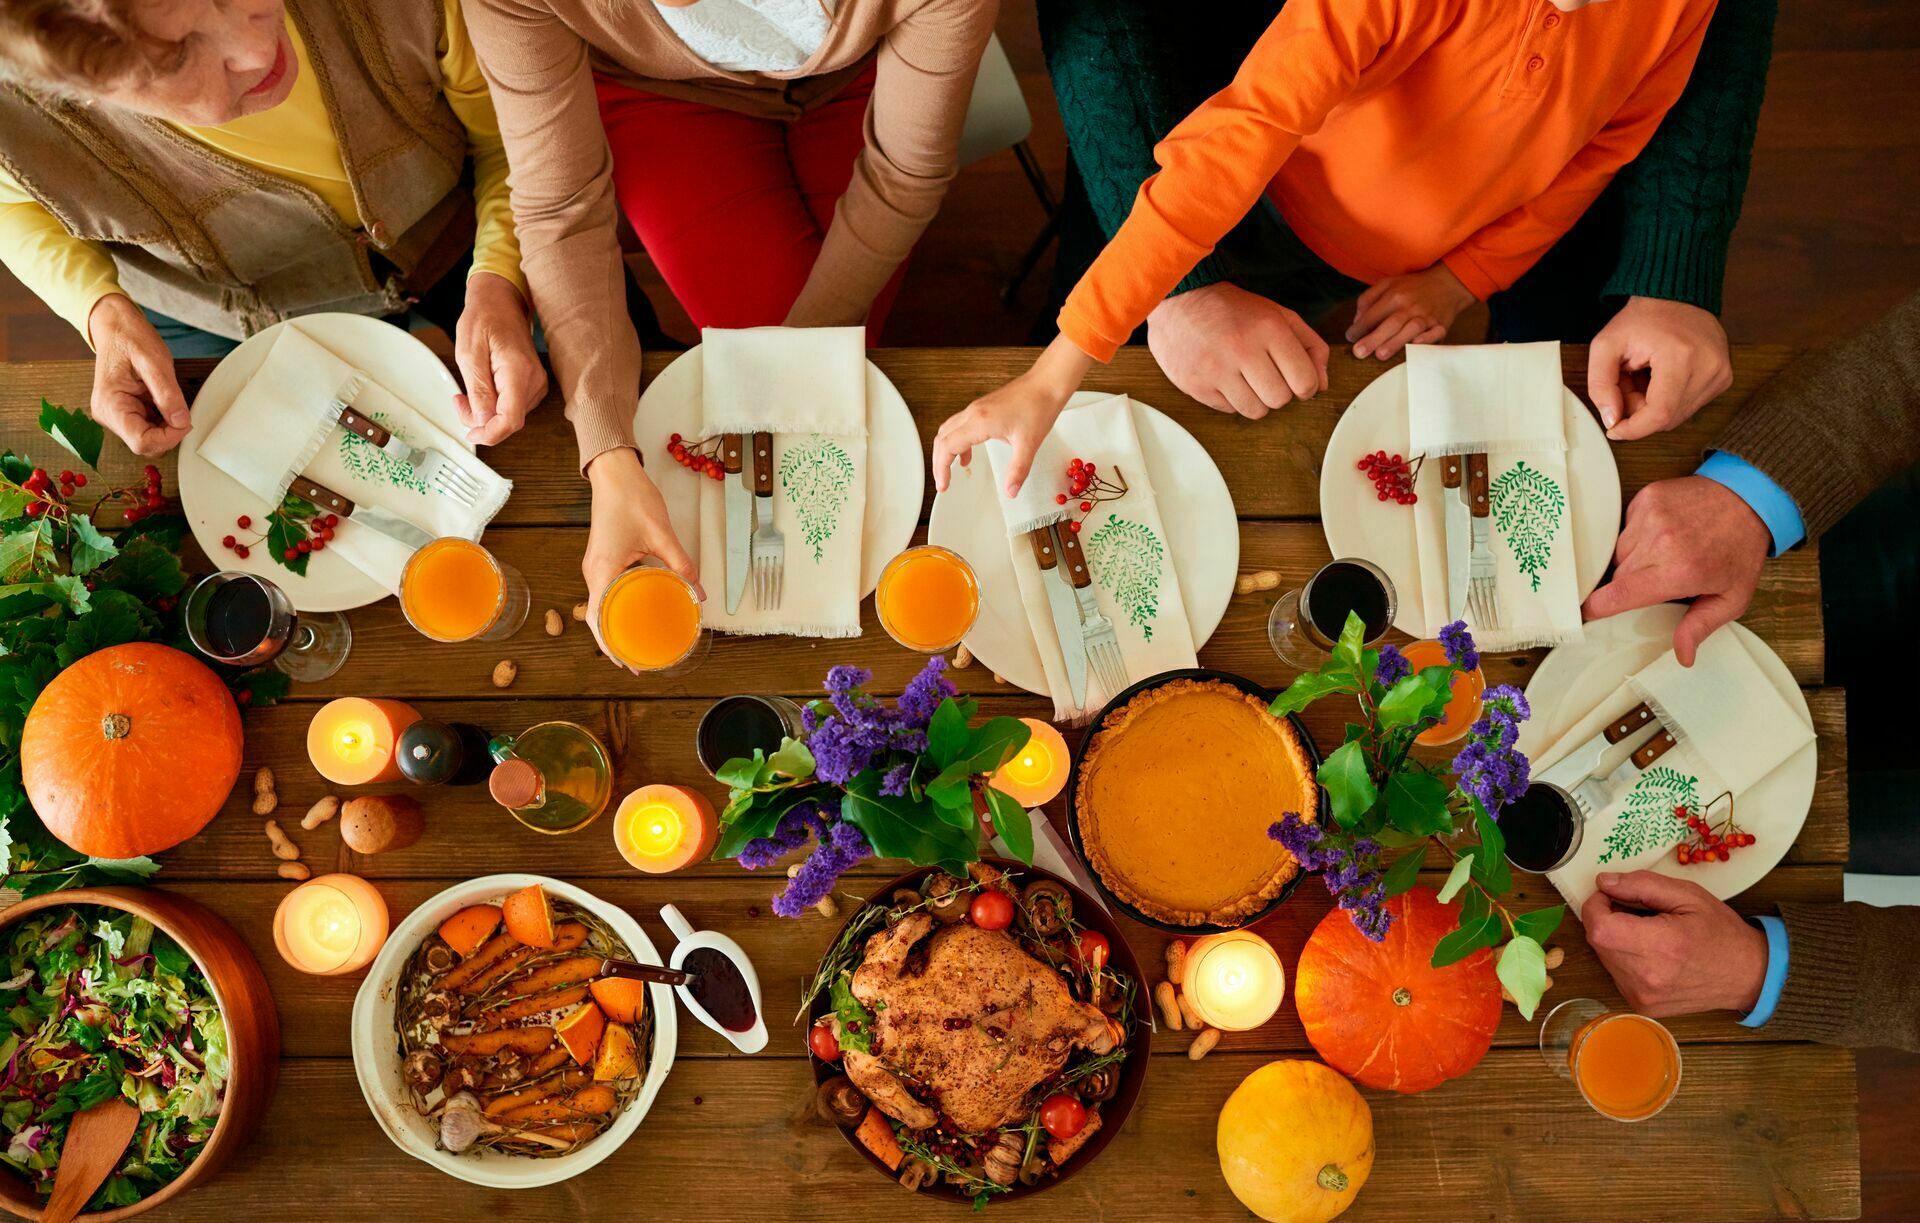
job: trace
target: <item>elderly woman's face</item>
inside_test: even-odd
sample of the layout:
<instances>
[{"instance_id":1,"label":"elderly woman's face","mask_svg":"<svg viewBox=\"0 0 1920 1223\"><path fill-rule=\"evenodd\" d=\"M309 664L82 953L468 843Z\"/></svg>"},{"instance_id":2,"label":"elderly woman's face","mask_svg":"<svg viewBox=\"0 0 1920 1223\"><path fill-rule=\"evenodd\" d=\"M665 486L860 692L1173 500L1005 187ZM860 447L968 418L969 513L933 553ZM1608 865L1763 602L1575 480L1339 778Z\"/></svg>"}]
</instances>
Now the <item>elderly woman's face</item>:
<instances>
[{"instance_id":1,"label":"elderly woman's face","mask_svg":"<svg viewBox=\"0 0 1920 1223\"><path fill-rule=\"evenodd\" d=\"M180 123L201 126L215 125L272 108L287 98L297 76L297 63L285 27L283 0L143 0L134 12L142 31L165 47L150 79L95 92L96 100Z\"/></svg>"}]
</instances>

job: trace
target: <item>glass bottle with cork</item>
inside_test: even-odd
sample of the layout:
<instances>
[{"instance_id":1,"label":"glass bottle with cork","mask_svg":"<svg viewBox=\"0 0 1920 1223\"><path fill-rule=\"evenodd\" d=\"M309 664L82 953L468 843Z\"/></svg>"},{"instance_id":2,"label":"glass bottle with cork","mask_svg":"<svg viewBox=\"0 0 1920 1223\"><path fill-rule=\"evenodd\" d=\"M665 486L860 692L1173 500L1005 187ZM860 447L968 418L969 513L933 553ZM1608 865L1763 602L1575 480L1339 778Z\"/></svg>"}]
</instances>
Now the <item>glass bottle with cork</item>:
<instances>
[{"instance_id":1,"label":"glass bottle with cork","mask_svg":"<svg viewBox=\"0 0 1920 1223\"><path fill-rule=\"evenodd\" d=\"M564 834L584 828L600 815L611 799L613 772L609 753L592 731L569 721L540 722L517 736L497 736L488 747L495 764L488 778L490 796L528 827L547 834Z\"/></svg>"}]
</instances>

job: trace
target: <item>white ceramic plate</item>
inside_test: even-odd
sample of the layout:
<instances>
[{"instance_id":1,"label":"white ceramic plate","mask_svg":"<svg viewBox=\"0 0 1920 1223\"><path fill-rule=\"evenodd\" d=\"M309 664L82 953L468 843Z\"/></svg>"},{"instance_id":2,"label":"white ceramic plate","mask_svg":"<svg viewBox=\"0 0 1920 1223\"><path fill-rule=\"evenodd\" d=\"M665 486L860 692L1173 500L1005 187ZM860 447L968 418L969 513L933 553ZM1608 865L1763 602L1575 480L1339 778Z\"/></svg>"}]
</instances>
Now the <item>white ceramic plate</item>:
<instances>
[{"instance_id":1,"label":"white ceramic plate","mask_svg":"<svg viewBox=\"0 0 1920 1223\"><path fill-rule=\"evenodd\" d=\"M304 577L272 561L262 544L244 561L222 547L222 538L235 532L235 519L244 514L259 520L263 509L258 497L198 455L200 442L219 421L263 361L281 327L294 327L365 373L473 452L452 404L459 388L444 364L426 345L405 331L382 320L352 314L331 313L304 316L274 325L248 338L214 368L192 403L192 428L178 450L178 480L183 509L198 544L220 567L262 575L281 587L300 611L345 611L384 599L389 592L343 557L326 551L310 558Z\"/></svg>"},{"instance_id":2,"label":"white ceramic plate","mask_svg":"<svg viewBox=\"0 0 1920 1223\"><path fill-rule=\"evenodd\" d=\"M915 421L903 398L883 372L867 362L868 440L867 488L863 541L861 598L873 591L887 562L910 544L924 498L925 458ZM665 498L676 535L698 565L700 546L697 512L700 478L679 468L667 451L670 436L677 432L690 439L700 436L702 424L701 402L703 386L700 346L693 346L659 373L641 397L634 430L644 460Z\"/></svg>"},{"instance_id":3,"label":"white ceramic plate","mask_svg":"<svg viewBox=\"0 0 1920 1223\"><path fill-rule=\"evenodd\" d=\"M1423 606L1414 529L1407 507L1379 501L1370 482L1356 466L1360 458L1377 450L1406 455L1410 444L1407 411L1407 367L1403 364L1385 371L1357 396L1334 427L1322 464L1319 497L1324 530L1333 557L1364 557L1379 565L1393 582L1399 603L1394 626L1418 638L1430 623ZM1577 582L1582 600L1597 586L1612 555L1621 520L1621 492L1617 468L1609 444L1596 419L1570 390L1563 393L1568 449L1567 464ZM1438 463L1424 464L1416 481L1416 494L1423 499L1442 495Z\"/></svg>"},{"instance_id":4,"label":"white ceramic plate","mask_svg":"<svg viewBox=\"0 0 1920 1223\"><path fill-rule=\"evenodd\" d=\"M1217 629L1231 598L1239 564L1239 529L1237 515L1223 476L1207 451L1191 434L1166 414L1134 399L1132 409L1143 455L1157 498L1197 651ZM981 611L964 644L981 663L1013 685L1030 692L1047 693L1041 659L1022 605L1003 518L995 493L991 465L981 449L970 467L955 465L948 491L936 496L929 520L928 540L964 556L975 570L981 593ZM1069 401L1069 410L1106 400L1111 393L1081 391Z\"/></svg>"},{"instance_id":5,"label":"white ceramic plate","mask_svg":"<svg viewBox=\"0 0 1920 1223\"><path fill-rule=\"evenodd\" d=\"M1522 728L1517 747L1531 759L1553 743L1583 743L1621 710L1605 707L1623 681L1671 649L1672 636L1686 609L1679 604L1664 604L1589 623L1585 641L1553 650L1543 661L1526 689L1533 716ZM1734 852L1728 861L1682 867L1669 852L1647 867L1659 873L1697 882L1724 901L1752 886L1777 865L1799 834L1809 811L1817 777L1817 743L1809 742L1738 797L1737 818L1742 828L1756 836L1755 844ZM1760 638L1736 622L1719 631L1734 633L1792 708L1811 724L1804 696L1789 668ZM1611 770L1639 743L1631 738L1605 755L1602 765ZM1555 762L1553 757L1536 760L1535 773Z\"/></svg>"},{"instance_id":6,"label":"white ceramic plate","mask_svg":"<svg viewBox=\"0 0 1920 1223\"><path fill-rule=\"evenodd\" d=\"M394 1018L398 978L413 950L447 917L470 904L493 903L522 888L539 883L552 897L578 904L603 919L640 963L663 964L650 938L629 914L581 889L550 878L523 874L498 874L454 885L421 904L392 931L356 995L351 1017L351 1044L356 1075L365 1099L383 1131L403 1151L453 1177L490 1188L531 1188L564 1181L604 1161L634 1133L647 1113L673 1063L677 1047L677 1010L672 988L654 983L648 987L648 1005L652 1008L653 1044L648 1068L637 1096L607 1130L575 1151L550 1158L534 1159L487 1151L458 1155L437 1148L437 1126L415 1110L402 1076Z\"/></svg>"}]
</instances>

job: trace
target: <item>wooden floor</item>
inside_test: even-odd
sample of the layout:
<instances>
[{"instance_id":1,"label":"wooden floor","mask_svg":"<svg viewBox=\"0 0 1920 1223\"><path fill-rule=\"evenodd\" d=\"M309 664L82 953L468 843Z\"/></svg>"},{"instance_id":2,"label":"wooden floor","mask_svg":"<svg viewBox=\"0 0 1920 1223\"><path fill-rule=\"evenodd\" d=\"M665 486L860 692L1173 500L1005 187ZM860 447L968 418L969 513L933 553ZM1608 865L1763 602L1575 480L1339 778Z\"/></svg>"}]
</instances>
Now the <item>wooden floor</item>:
<instances>
[{"instance_id":1,"label":"wooden floor","mask_svg":"<svg viewBox=\"0 0 1920 1223\"><path fill-rule=\"evenodd\" d=\"M1727 279L1725 323L1734 340L1807 346L1828 343L1867 323L1920 283L1920 125L1920 17L1905 0L1783 0L1768 94L1754 156L1753 173ZM899 345L1004 344L1024 341L1045 293L1044 263L1009 307L996 294L1044 218L1011 154L999 154L965 172L918 250L886 339ZM1920 1056L1866 1051L1859 1058L1863 1218L1871 1220L1920 1219L1920 1159L1909 1134L1914 1099L1920 1099ZM1057 186L1064 161L1064 143L1046 81L1029 0L1003 0L1000 34L1021 78L1036 123L1031 146ZM80 339L0 269L0 361L86 355Z\"/></svg>"}]
</instances>

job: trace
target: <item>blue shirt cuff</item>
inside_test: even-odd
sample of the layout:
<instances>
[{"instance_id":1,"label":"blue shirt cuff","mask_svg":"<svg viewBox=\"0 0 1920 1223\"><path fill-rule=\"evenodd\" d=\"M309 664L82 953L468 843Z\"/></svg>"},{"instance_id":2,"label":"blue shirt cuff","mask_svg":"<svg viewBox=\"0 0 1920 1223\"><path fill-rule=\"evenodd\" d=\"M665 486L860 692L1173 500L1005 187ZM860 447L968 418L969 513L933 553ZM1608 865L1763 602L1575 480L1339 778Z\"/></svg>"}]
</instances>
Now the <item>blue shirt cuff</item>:
<instances>
[{"instance_id":1,"label":"blue shirt cuff","mask_svg":"<svg viewBox=\"0 0 1920 1223\"><path fill-rule=\"evenodd\" d=\"M1783 553L1805 539L1804 522L1795 502L1777 483L1746 460L1728 452L1714 451L1702 462L1696 473L1723 485L1742 498L1762 520L1773 540L1773 556Z\"/></svg>"},{"instance_id":2,"label":"blue shirt cuff","mask_svg":"<svg viewBox=\"0 0 1920 1223\"><path fill-rule=\"evenodd\" d=\"M1759 1028L1769 1021L1779 1001L1788 975L1789 947L1786 927L1780 917L1762 916L1748 919L1765 933L1768 947L1768 962L1761 990L1755 1005L1739 1022L1748 1028Z\"/></svg>"}]
</instances>

